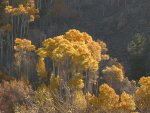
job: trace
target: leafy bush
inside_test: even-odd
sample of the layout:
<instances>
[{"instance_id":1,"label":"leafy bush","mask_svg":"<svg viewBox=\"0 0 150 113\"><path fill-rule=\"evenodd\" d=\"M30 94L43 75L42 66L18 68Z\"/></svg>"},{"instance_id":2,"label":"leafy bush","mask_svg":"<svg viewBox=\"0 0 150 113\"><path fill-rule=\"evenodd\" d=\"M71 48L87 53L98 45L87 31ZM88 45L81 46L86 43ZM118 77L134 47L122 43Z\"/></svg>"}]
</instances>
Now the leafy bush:
<instances>
[{"instance_id":1,"label":"leafy bush","mask_svg":"<svg viewBox=\"0 0 150 113\"><path fill-rule=\"evenodd\" d=\"M30 104L32 101L30 94L31 96L32 92L31 86L24 84L24 82L23 81L19 81L13 80L15 81L6 82L8 81L3 81L0 85L0 110L5 113L12 113L13 111L13 107L14 109L15 104L24 104L22 103Z\"/></svg>"}]
</instances>

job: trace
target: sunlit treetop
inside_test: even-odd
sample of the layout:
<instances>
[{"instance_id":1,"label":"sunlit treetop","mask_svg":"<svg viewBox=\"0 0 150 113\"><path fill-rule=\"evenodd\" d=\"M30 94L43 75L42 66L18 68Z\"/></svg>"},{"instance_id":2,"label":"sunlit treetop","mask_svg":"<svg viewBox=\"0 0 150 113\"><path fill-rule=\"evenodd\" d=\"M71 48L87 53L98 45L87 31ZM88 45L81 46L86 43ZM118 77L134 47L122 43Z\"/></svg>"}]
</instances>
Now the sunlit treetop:
<instances>
[{"instance_id":1,"label":"sunlit treetop","mask_svg":"<svg viewBox=\"0 0 150 113\"><path fill-rule=\"evenodd\" d=\"M104 74L112 76L116 78L117 80L122 81L123 81L124 77L124 71L121 65L113 65L110 67L106 67L103 71Z\"/></svg>"},{"instance_id":2,"label":"sunlit treetop","mask_svg":"<svg viewBox=\"0 0 150 113\"><path fill-rule=\"evenodd\" d=\"M114 110L116 106L116 104L117 104L119 100L119 96L115 93L114 89L109 86L106 84L102 84L99 88L99 94L98 98L99 102L99 106L102 111L106 111L109 112Z\"/></svg>"},{"instance_id":3,"label":"sunlit treetop","mask_svg":"<svg viewBox=\"0 0 150 113\"><path fill-rule=\"evenodd\" d=\"M122 113L122 112L129 113L133 112L136 108L136 107L133 96L128 94L125 92L122 93L121 96L117 95L115 92L115 90L108 85L106 84L102 84L99 88L99 94L97 98L96 96L89 93L86 94L86 97L90 107L92 108L93 112L97 110L97 111L111 113L109 112L113 112Z\"/></svg>"},{"instance_id":4,"label":"sunlit treetop","mask_svg":"<svg viewBox=\"0 0 150 113\"><path fill-rule=\"evenodd\" d=\"M150 111L150 77L141 77L139 81L140 87L137 88L135 95L135 100L136 104L139 109L145 111L146 113L149 109Z\"/></svg>"},{"instance_id":5,"label":"sunlit treetop","mask_svg":"<svg viewBox=\"0 0 150 113\"><path fill-rule=\"evenodd\" d=\"M81 42L88 43L93 41L91 36L85 32L83 32L83 33L78 30L74 29L73 29L69 30L69 31L65 33L64 38L70 41L77 42Z\"/></svg>"},{"instance_id":6,"label":"sunlit treetop","mask_svg":"<svg viewBox=\"0 0 150 113\"><path fill-rule=\"evenodd\" d=\"M114 89L110 87L110 86L106 84L102 84L99 88L99 94L98 96L92 95L89 93L86 94L87 99L90 106L93 110L94 113L96 109L98 111L100 112L104 112L108 113L113 112L116 110L116 105L118 104L119 100L119 95L116 94Z\"/></svg>"},{"instance_id":7,"label":"sunlit treetop","mask_svg":"<svg viewBox=\"0 0 150 113\"><path fill-rule=\"evenodd\" d=\"M16 38L14 48L14 50L19 52L20 51L26 51L30 52L35 50L35 46L33 45L32 44L30 40L24 39Z\"/></svg>"},{"instance_id":8,"label":"sunlit treetop","mask_svg":"<svg viewBox=\"0 0 150 113\"><path fill-rule=\"evenodd\" d=\"M7 13L11 13L13 11L13 7L9 5L5 7L5 12Z\"/></svg>"},{"instance_id":9,"label":"sunlit treetop","mask_svg":"<svg viewBox=\"0 0 150 113\"><path fill-rule=\"evenodd\" d=\"M117 106L117 110L118 109L130 112L135 110L136 108L136 107L133 96L128 94L124 92L121 94L120 101Z\"/></svg>"},{"instance_id":10,"label":"sunlit treetop","mask_svg":"<svg viewBox=\"0 0 150 113\"><path fill-rule=\"evenodd\" d=\"M5 12L11 15L22 15L20 14L28 15L29 19L29 21L34 21L34 20L37 16L37 15L39 12L37 8L36 8L34 4L34 0L29 1L31 0L26 0L28 1L24 2L23 1L18 3L21 3L16 6L8 5L5 7Z\"/></svg>"},{"instance_id":11,"label":"sunlit treetop","mask_svg":"<svg viewBox=\"0 0 150 113\"><path fill-rule=\"evenodd\" d=\"M139 81L139 84L142 86L149 86L150 88L150 77L141 77Z\"/></svg>"},{"instance_id":12,"label":"sunlit treetop","mask_svg":"<svg viewBox=\"0 0 150 113\"><path fill-rule=\"evenodd\" d=\"M103 54L104 47L104 43L99 43L93 40L91 36L84 32L83 33L77 30L73 29L71 29L63 35L52 38L49 38L43 41L43 47L38 49L37 52L37 54L41 57L47 57L55 61L59 62L61 61L62 63L66 61L64 60L69 57L70 61L74 66L79 68L85 70L89 69L94 71L98 70L98 65L101 60L103 60L102 56L104 55L108 57L106 58L105 59L105 60L109 58L105 53Z\"/></svg>"}]
</instances>

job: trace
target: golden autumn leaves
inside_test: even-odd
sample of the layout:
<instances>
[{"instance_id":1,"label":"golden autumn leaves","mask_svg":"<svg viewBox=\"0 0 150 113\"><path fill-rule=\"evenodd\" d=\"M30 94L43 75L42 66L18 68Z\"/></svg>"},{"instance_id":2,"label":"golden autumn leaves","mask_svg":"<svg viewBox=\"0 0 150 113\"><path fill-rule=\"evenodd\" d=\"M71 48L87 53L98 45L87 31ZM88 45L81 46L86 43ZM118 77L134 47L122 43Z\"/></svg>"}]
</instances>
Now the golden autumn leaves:
<instances>
[{"instance_id":1,"label":"golden autumn leaves","mask_svg":"<svg viewBox=\"0 0 150 113\"><path fill-rule=\"evenodd\" d=\"M44 41L43 42L43 47L37 50L37 53L39 56L44 58L47 57L57 62L62 62L67 58L69 58L71 63L72 63L72 66L77 67L83 70L87 70L87 69L91 70L96 71L98 70L98 66L99 62L103 59L107 59L109 58L108 55L105 55L105 58L102 52L107 49L105 49L106 47L102 45L106 45L102 42L98 43L98 42L93 41L91 36L86 33L82 33L77 30L73 29L74 30L70 30L63 35L52 38L49 38Z\"/></svg>"},{"instance_id":2,"label":"golden autumn leaves","mask_svg":"<svg viewBox=\"0 0 150 113\"><path fill-rule=\"evenodd\" d=\"M141 77L141 79L139 81L140 87L137 88L135 96L135 100L138 108L143 111L148 111L150 107L150 77Z\"/></svg>"},{"instance_id":3,"label":"golden autumn leaves","mask_svg":"<svg viewBox=\"0 0 150 113\"><path fill-rule=\"evenodd\" d=\"M80 74L83 71L87 71L95 72L98 70L100 61L109 59L109 56L106 54L105 53L107 50L106 45L104 42L100 41L97 42L93 40L91 36L88 34L87 33L78 31L74 29L70 30L63 35L52 38L49 38L43 41L42 43L43 47L36 50L34 45L32 45L31 41L30 41L26 39L22 39L16 38L14 48L15 51L22 51L29 52L36 51L36 52L39 57L39 59L37 63L37 74L45 78L48 76L48 72L47 72L44 59L47 58L48 58L52 61L53 65L53 71L54 72L50 73L59 76L61 76L63 71L65 71L65 76L67 76L71 71L72 75L72 76L77 77L78 73ZM79 81L83 80L83 78L80 80Z\"/></svg>"},{"instance_id":4,"label":"golden autumn leaves","mask_svg":"<svg viewBox=\"0 0 150 113\"><path fill-rule=\"evenodd\" d=\"M14 48L17 52L22 51L30 52L35 51L39 58L37 65L37 71L38 75L43 76L41 77L47 78L48 74L45 63L45 57L51 60L53 64L53 70L51 74L49 87L51 91L59 90L63 83L67 83L67 85L71 91L72 101L72 105L75 106L83 112L86 112L87 108L91 113L99 112L114 113L128 113L135 112L136 108L147 111L150 107L149 103L150 95L150 77L142 77L139 82L139 86L133 96L124 91L119 94L117 94L115 90L106 83L99 86L99 93L97 96L87 90L83 91L86 85L84 82L87 82L85 77L89 76L90 77L94 75L90 74L98 70L101 60L105 60L110 57L106 54L107 49L105 43L101 41L94 41L91 36L84 32L79 31L74 29L71 29L63 35L52 38L48 38L42 42L42 47L36 50L35 46L29 40L16 38ZM120 63L116 63L103 69L103 74L107 76L111 76L110 79L122 82L125 78L125 75L123 67ZM87 75L83 75L83 71L87 73Z\"/></svg>"},{"instance_id":5,"label":"golden autumn leaves","mask_svg":"<svg viewBox=\"0 0 150 113\"><path fill-rule=\"evenodd\" d=\"M44 76L42 77L46 78L48 73L47 72L45 65L44 58L39 58L37 65L37 72L38 74Z\"/></svg>"},{"instance_id":6,"label":"golden autumn leaves","mask_svg":"<svg viewBox=\"0 0 150 113\"><path fill-rule=\"evenodd\" d=\"M35 50L35 46L31 44L31 41L26 39L24 39L16 38L14 48L14 50L19 52L20 51L25 51L30 52Z\"/></svg>"},{"instance_id":7,"label":"golden autumn leaves","mask_svg":"<svg viewBox=\"0 0 150 113\"><path fill-rule=\"evenodd\" d=\"M105 67L107 68L103 70L103 73L107 75L110 75L120 81L122 81L124 78L124 71L121 67L114 65L110 66L112 67Z\"/></svg>"},{"instance_id":8,"label":"golden autumn leaves","mask_svg":"<svg viewBox=\"0 0 150 113\"><path fill-rule=\"evenodd\" d=\"M111 113L109 112L122 113L126 112L130 113L130 112L135 110L136 108L135 109L135 104L133 96L128 94L124 92L120 96L116 94L115 90L106 84L102 84L99 88L99 93L98 97L94 96L94 95L92 96L91 94L87 93L87 96L90 108L92 109L93 113L96 112L95 110L97 110L98 113L99 112L104 112Z\"/></svg>"},{"instance_id":9,"label":"golden autumn leaves","mask_svg":"<svg viewBox=\"0 0 150 113\"><path fill-rule=\"evenodd\" d=\"M27 3L25 4L20 4L16 7L14 7L11 5L7 5L5 8L5 12L8 14L15 15L19 15L23 14L29 16L29 21L34 21L37 16L38 12L39 12L38 9L36 9L34 2L35 1L30 2L32 1L27 1Z\"/></svg>"}]
</instances>

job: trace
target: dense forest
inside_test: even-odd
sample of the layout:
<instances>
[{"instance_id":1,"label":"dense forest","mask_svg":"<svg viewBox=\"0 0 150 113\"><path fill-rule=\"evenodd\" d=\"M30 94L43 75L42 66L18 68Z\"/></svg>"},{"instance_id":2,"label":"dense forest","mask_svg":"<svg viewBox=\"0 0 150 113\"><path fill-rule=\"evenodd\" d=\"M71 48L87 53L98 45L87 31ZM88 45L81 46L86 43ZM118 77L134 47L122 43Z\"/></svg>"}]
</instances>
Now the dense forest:
<instances>
[{"instance_id":1,"label":"dense forest","mask_svg":"<svg viewBox=\"0 0 150 113\"><path fill-rule=\"evenodd\" d=\"M149 113L150 111L150 54L150 0L63 0L0 0L0 113Z\"/></svg>"}]
</instances>

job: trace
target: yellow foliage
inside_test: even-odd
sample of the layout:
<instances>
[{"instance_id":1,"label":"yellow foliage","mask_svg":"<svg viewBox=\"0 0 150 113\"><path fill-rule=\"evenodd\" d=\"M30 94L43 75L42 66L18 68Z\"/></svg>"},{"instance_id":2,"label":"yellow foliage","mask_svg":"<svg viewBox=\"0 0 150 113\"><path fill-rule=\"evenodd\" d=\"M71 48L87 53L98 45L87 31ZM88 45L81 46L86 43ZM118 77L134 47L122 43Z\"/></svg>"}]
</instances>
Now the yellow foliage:
<instances>
[{"instance_id":1,"label":"yellow foliage","mask_svg":"<svg viewBox=\"0 0 150 113\"><path fill-rule=\"evenodd\" d=\"M35 19L34 15L30 15L30 22L34 21Z\"/></svg>"},{"instance_id":2,"label":"yellow foliage","mask_svg":"<svg viewBox=\"0 0 150 113\"><path fill-rule=\"evenodd\" d=\"M87 92L89 93L86 93L86 97L87 103L88 106L86 107L89 107L91 111L93 111L99 109L99 102L98 97L95 97L97 96L90 94L92 93Z\"/></svg>"},{"instance_id":3,"label":"yellow foliage","mask_svg":"<svg viewBox=\"0 0 150 113\"><path fill-rule=\"evenodd\" d=\"M77 73L77 74L73 76L73 78L69 80L68 84L71 89L81 90L84 86L84 83L82 78L84 77L79 73Z\"/></svg>"},{"instance_id":4,"label":"yellow foliage","mask_svg":"<svg viewBox=\"0 0 150 113\"><path fill-rule=\"evenodd\" d=\"M78 90L79 91L75 91L73 94L73 105L75 105L78 109L85 110L87 106L87 105L86 101L85 96L82 91Z\"/></svg>"},{"instance_id":5,"label":"yellow foliage","mask_svg":"<svg viewBox=\"0 0 150 113\"><path fill-rule=\"evenodd\" d=\"M120 100L119 102L119 95L116 94L113 88L110 87L106 84L102 84L99 88L99 92L100 92L97 98L96 96L95 96L89 93L86 94L87 101L91 111L96 112L94 111L104 112L108 112L106 113L113 112L118 112L119 110L119 113L125 113L123 112L128 113L134 111L136 108L134 100L132 95L126 94L124 91L121 95Z\"/></svg>"},{"instance_id":6,"label":"yellow foliage","mask_svg":"<svg viewBox=\"0 0 150 113\"><path fill-rule=\"evenodd\" d=\"M88 69L92 71L97 71L98 69L99 62L102 60L102 57L107 59L105 54L102 54L101 48L105 48L100 46L105 44L101 44L93 40L91 36L84 32L83 33L77 30L73 29L71 29L63 35L52 38L49 38L44 41L43 42L43 48L38 49L37 52L38 55L48 57L53 60L58 62L62 61L61 62L65 61L66 58L70 58L71 60L72 65L74 65L74 67L77 67L83 70L87 70Z\"/></svg>"},{"instance_id":7,"label":"yellow foliage","mask_svg":"<svg viewBox=\"0 0 150 113\"><path fill-rule=\"evenodd\" d=\"M7 13L11 13L13 11L13 7L9 5L5 7L5 12Z\"/></svg>"},{"instance_id":8,"label":"yellow foliage","mask_svg":"<svg viewBox=\"0 0 150 113\"><path fill-rule=\"evenodd\" d=\"M14 50L19 52L20 51L29 51L30 52L35 50L35 46L31 44L31 41L26 39L24 39L16 38L14 46Z\"/></svg>"},{"instance_id":9,"label":"yellow foliage","mask_svg":"<svg viewBox=\"0 0 150 113\"><path fill-rule=\"evenodd\" d=\"M44 58L39 58L39 60L36 66L37 67L37 71L38 75L43 77L46 78L48 73L47 73L45 65Z\"/></svg>"},{"instance_id":10,"label":"yellow foliage","mask_svg":"<svg viewBox=\"0 0 150 113\"><path fill-rule=\"evenodd\" d=\"M60 85L60 80L61 80L59 76L55 77L54 74L51 74L50 83L50 88L52 91L57 90Z\"/></svg>"},{"instance_id":11,"label":"yellow foliage","mask_svg":"<svg viewBox=\"0 0 150 113\"><path fill-rule=\"evenodd\" d=\"M119 100L119 96L115 93L114 89L110 87L106 84L102 84L99 88L99 93L98 97L95 96L88 93L86 95L88 102L89 105L92 111L96 110L102 112L111 112L115 111L116 107L117 103L118 105Z\"/></svg>"},{"instance_id":12,"label":"yellow foliage","mask_svg":"<svg viewBox=\"0 0 150 113\"><path fill-rule=\"evenodd\" d=\"M20 4L18 7L17 11L19 11L17 12L23 14L24 12L24 14L28 13L23 5L24 4Z\"/></svg>"},{"instance_id":13,"label":"yellow foliage","mask_svg":"<svg viewBox=\"0 0 150 113\"><path fill-rule=\"evenodd\" d=\"M148 77L141 77L139 81L139 84L142 86L147 86L147 88L150 88L150 76Z\"/></svg>"},{"instance_id":14,"label":"yellow foliage","mask_svg":"<svg viewBox=\"0 0 150 113\"><path fill-rule=\"evenodd\" d=\"M37 107L39 111L41 110L45 113L52 113L56 112L55 106L54 105L54 101L51 93L49 88L44 84L43 84L39 87L38 87L37 91L35 93L35 103L36 103L35 107Z\"/></svg>"},{"instance_id":15,"label":"yellow foliage","mask_svg":"<svg viewBox=\"0 0 150 113\"><path fill-rule=\"evenodd\" d=\"M115 108L115 107L119 100L119 96L115 93L114 89L110 87L106 84L102 84L99 89L99 93L100 92L98 97L99 105L100 110L107 112L113 111Z\"/></svg>"},{"instance_id":16,"label":"yellow foliage","mask_svg":"<svg viewBox=\"0 0 150 113\"><path fill-rule=\"evenodd\" d=\"M7 5L5 8L5 12L12 15L19 15L23 14L28 15L29 19L29 21L34 21L34 20L37 16L38 12L39 13L38 9L36 9L35 5L34 0L30 1L32 0L30 0L25 3L21 2L24 4L19 4L18 7L14 7L10 5Z\"/></svg>"},{"instance_id":17,"label":"yellow foliage","mask_svg":"<svg viewBox=\"0 0 150 113\"><path fill-rule=\"evenodd\" d=\"M35 99L36 99L38 104L44 104L44 99L41 99L44 97L42 96L46 94L47 93L50 97L51 95L48 88L45 84L41 84L38 88L36 92L35 93Z\"/></svg>"},{"instance_id":18,"label":"yellow foliage","mask_svg":"<svg viewBox=\"0 0 150 113\"><path fill-rule=\"evenodd\" d=\"M103 73L107 75L109 75L115 77L115 79L120 80L118 81L123 81L124 77L124 71L122 67L121 66L113 65L110 67L105 67L107 68L103 70Z\"/></svg>"},{"instance_id":19,"label":"yellow foliage","mask_svg":"<svg viewBox=\"0 0 150 113\"><path fill-rule=\"evenodd\" d=\"M150 77L141 77L139 81L140 86L141 87L137 88L135 95L135 101L138 108L146 112L148 110L150 110Z\"/></svg>"},{"instance_id":20,"label":"yellow foliage","mask_svg":"<svg viewBox=\"0 0 150 113\"><path fill-rule=\"evenodd\" d=\"M120 110L128 112L134 111L136 108L136 106L132 95L126 94L128 93L123 92L121 95L121 100L120 98L121 102L120 101L117 107L118 112Z\"/></svg>"},{"instance_id":21,"label":"yellow foliage","mask_svg":"<svg viewBox=\"0 0 150 113\"><path fill-rule=\"evenodd\" d=\"M108 54L104 54L108 51L106 43L102 42L104 41L97 40L97 41L101 47L101 53L102 51L101 58L103 60L109 60L109 55ZM94 52L94 51L93 50L93 52Z\"/></svg>"}]
</instances>

